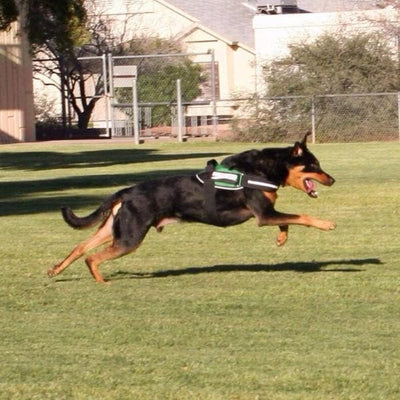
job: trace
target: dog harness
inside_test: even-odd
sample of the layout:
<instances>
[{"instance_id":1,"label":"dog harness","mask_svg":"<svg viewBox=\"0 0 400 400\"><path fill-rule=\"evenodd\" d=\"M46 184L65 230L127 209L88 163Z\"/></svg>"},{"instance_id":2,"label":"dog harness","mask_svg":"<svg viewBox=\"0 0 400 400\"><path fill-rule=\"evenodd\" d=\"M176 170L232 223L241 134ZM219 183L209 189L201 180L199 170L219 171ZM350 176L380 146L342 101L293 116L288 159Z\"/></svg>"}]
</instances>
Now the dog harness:
<instances>
[{"instance_id":1,"label":"dog harness","mask_svg":"<svg viewBox=\"0 0 400 400\"><path fill-rule=\"evenodd\" d=\"M205 207L208 216L211 222L216 225L222 225L217 212L216 205L216 189L235 191L241 190L247 188L264 191L273 192L278 191L279 185L262 177L250 174L243 173L235 169L231 169L217 163L216 160L211 160L207 162L206 170L196 174L196 178L204 185Z\"/></svg>"},{"instance_id":2,"label":"dog harness","mask_svg":"<svg viewBox=\"0 0 400 400\"><path fill-rule=\"evenodd\" d=\"M256 189L264 191L275 192L280 187L276 183L258 176L250 174L245 174L235 169L231 169L219 164L214 160L210 160L207 164L206 170L196 174L197 179L203 184L208 180L212 182L215 189L228 190L241 190L246 187L247 188Z\"/></svg>"}]
</instances>

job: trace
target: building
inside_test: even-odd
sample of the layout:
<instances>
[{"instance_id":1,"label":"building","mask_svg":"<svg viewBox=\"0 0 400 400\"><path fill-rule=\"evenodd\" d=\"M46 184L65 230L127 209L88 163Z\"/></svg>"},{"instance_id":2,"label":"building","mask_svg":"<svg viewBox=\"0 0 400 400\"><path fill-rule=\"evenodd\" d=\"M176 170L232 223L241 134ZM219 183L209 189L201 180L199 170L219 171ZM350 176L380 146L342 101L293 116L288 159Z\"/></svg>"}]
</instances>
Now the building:
<instances>
[{"instance_id":1,"label":"building","mask_svg":"<svg viewBox=\"0 0 400 400\"><path fill-rule=\"evenodd\" d=\"M257 58L257 65L261 66L266 63L270 62L288 55L290 44L312 42L324 32L332 33L351 34L357 32L370 32L374 29L382 29L382 21L394 20L396 11L389 7L385 8L379 6L380 2L355 0L351 1L329 0L322 1L300 0L289 2L296 5L297 11L288 13L281 12L267 13L257 10L253 20L253 25ZM257 74L260 78L257 87L261 92L265 89L261 71ZM285 3L289 1L281 0L273 3ZM264 1L259 1L255 4L264 4Z\"/></svg>"},{"instance_id":2,"label":"building","mask_svg":"<svg viewBox=\"0 0 400 400\"><path fill-rule=\"evenodd\" d=\"M11 26L9 30L0 32L0 138L0 143L7 143L29 141L35 141L34 117L32 71L32 65L30 56L28 43L19 23L15 22Z\"/></svg>"},{"instance_id":3,"label":"building","mask_svg":"<svg viewBox=\"0 0 400 400\"><path fill-rule=\"evenodd\" d=\"M92 17L101 16L113 30L112 34L127 42L139 36L149 37L156 36L180 41L184 52L199 54L191 57L194 62L205 63L210 62L210 49L213 53L217 78L217 115L234 115L236 106L231 100L239 96L247 96L262 88L258 66L264 62L284 55L290 43L297 40L311 40L327 29L335 29L350 21L363 10L380 10L379 2L370 0L323 0L319 1L303 0L162 0L122 1L96 0L94 9L90 11ZM104 127L106 114L104 101L98 101L92 122L94 127ZM193 117L210 116L210 107L204 106L199 107L191 106L186 109L186 115Z\"/></svg>"}]
</instances>

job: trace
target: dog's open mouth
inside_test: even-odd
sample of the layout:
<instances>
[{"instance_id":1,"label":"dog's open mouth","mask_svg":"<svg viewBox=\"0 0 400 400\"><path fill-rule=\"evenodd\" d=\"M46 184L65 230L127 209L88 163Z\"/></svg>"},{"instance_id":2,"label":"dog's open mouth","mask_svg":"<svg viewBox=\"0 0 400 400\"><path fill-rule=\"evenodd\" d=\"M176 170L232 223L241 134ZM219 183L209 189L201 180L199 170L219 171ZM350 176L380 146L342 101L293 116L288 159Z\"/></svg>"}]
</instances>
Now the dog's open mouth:
<instances>
[{"instance_id":1,"label":"dog's open mouth","mask_svg":"<svg viewBox=\"0 0 400 400\"><path fill-rule=\"evenodd\" d=\"M305 178L303 182L306 193L311 197L316 198L318 197L318 193L316 190L316 183L312 180L308 178Z\"/></svg>"}]
</instances>

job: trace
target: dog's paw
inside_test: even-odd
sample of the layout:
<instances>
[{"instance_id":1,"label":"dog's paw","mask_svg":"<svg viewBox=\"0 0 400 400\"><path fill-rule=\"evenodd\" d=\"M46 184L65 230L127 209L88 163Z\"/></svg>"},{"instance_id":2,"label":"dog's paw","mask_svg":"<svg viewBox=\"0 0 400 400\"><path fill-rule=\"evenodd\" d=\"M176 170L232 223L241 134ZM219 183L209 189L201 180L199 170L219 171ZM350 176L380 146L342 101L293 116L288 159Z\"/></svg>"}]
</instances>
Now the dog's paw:
<instances>
[{"instance_id":1,"label":"dog's paw","mask_svg":"<svg viewBox=\"0 0 400 400\"><path fill-rule=\"evenodd\" d=\"M320 221L320 225L319 228L323 230L334 230L336 228L336 224L332 221Z\"/></svg>"},{"instance_id":2,"label":"dog's paw","mask_svg":"<svg viewBox=\"0 0 400 400\"><path fill-rule=\"evenodd\" d=\"M58 274L57 270L57 266L50 268L47 270L47 273L48 277L51 277L49 278L53 277Z\"/></svg>"},{"instance_id":3,"label":"dog's paw","mask_svg":"<svg viewBox=\"0 0 400 400\"><path fill-rule=\"evenodd\" d=\"M288 232L286 231L282 231L278 234L276 242L277 246L283 246L286 242L288 238Z\"/></svg>"}]
</instances>

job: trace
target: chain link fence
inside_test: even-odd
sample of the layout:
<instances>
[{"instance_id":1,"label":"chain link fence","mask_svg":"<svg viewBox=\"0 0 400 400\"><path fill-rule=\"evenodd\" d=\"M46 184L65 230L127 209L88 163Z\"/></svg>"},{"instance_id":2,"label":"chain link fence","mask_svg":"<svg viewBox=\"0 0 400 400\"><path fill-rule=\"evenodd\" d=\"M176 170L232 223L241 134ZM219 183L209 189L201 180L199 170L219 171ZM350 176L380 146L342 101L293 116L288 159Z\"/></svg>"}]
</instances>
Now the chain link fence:
<instances>
[{"instance_id":1,"label":"chain link fence","mask_svg":"<svg viewBox=\"0 0 400 400\"><path fill-rule=\"evenodd\" d=\"M375 93L338 95L292 96L261 98L256 95L245 98L219 99L219 71L212 52L204 53L149 55L113 57L88 57L80 59L81 67L74 72L72 85L83 85L84 90L78 93L65 89L55 93L54 99L59 99L62 118L56 117L51 120L66 122L69 137L81 137L84 133L110 137L134 137L136 130L140 138L178 137L183 135L187 137L208 137L246 141L275 142L280 141L284 142L296 140L300 134L311 129L314 142L400 141L400 93ZM76 104L95 104L85 129L76 129L88 115L78 113L71 105L71 93L75 94ZM42 122L43 138L47 140L50 127ZM52 77L47 75L47 88Z\"/></svg>"},{"instance_id":2,"label":"chain link fence","mask_svg":"<svg viewBox=\"0 0 400 400\"><path fill-rule=\"evenodd\" d=\"M152 137L175 137L179 134L189 136L216 136L216 107L218 64L214 60L214 53L210 51L205 53L165 54L116 56L80 57L75 64L65 65L61 72L57 60L35 59L35 77L43 83L36 97L36 113L41 139L82 137L82 135L110 137L134 136L136 131L141 138ZM52 98L51 105L48 99Z\"/></svg>"},{"instance_id":3,"label":"chain link fence","mask_svg":"<svg viewBox=\"0 0 400 400\"><path fill-rule=\"evenodd\" d=\"M399 94L372 94L368 95L317 96L314 100L315 104L314 112L315 128L315 136L318 141L323 142L349 142L372 141L391 141L400 139L399 132Z\"/></svg>"},{"instance_id":4,"label":"chain link fence","mask_svg":"<svg viewBox=\"0 0 400 400\"><path fill-rule=\"evenodd\" d=\"M176 137L180 135L193 136L209 136L215 133L215 126L212 121L215 116L215 64L213 58L213 53L174 54L110 57L109 61L110 81L110 91L113 127L113 136L117 137L134 135L136 130L140 138L169 136ZM120 70L135 70L134 74L129 76L121 77Z\"/></svg>"},{"instance_id":5,"label":"chain link fence","mask_svg":"<svg viewBox=\"0 0 400 400\"><path fill-rule=\"evenodd\" d=\"M261 98L241 99L237 100L237 113L231 120L233 138L237 140L264 141L286 141L296 139L300 133L311 129L314 142L355 142L378 141L400 141L400 93L377 93L375 94L360 94L280 97L274 98Z\"/></svg>"}]
</instances>

